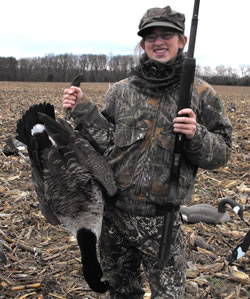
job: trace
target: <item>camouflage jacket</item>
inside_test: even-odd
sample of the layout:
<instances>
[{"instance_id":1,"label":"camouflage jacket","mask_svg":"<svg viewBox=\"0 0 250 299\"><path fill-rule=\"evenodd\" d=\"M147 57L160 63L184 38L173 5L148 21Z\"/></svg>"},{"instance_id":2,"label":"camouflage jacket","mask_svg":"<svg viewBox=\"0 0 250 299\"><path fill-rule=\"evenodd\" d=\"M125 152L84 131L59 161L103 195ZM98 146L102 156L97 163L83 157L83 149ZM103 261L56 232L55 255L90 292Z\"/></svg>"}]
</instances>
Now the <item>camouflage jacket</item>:
<instances>
[{"instance_id":1,"label":"camouflage jacket","mask_svg":"<svg viewBox=\"0 0 250 299\"><path fill-rule=\"evenodd\" d=\"M154 216L158 214L167 201L168 187L175 136L173 132L173 120L177 112L178 90L168 92L159 98L146 96L137 90L130 84L129 79L125 79L112 85L106 94L102 110L99 114L96 105L92 102L77 105L73 113L76 126L81 130L81 123L97 141L113 168L115 179L118 186L118 191L114 203L117 207L136 215ZM197 128L195 136L190 140L184 140L184 154L180 171L178 196L176 204L181 204L191 200L195 177L198 167L206 169L213 169L224 165L230 157L231 151L231 143L232 127L230 123L224 116L223 106L218 96L212 87L204 81L196 78L193 89L191 107L197 116Z\"/></svg>"}]
</instances>

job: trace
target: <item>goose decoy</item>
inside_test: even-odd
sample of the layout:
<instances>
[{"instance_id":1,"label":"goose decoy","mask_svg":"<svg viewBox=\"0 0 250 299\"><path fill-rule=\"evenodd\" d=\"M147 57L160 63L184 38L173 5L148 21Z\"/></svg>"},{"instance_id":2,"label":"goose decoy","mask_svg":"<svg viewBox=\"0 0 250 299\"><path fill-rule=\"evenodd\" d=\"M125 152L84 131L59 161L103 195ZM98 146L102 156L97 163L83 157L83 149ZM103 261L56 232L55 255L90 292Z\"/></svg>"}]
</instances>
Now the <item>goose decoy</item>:
<instances>
[{"instance_id":1,"label":"goose decoy","mask_svg":"<svg viewBox=\"0 0 250 299\"><path fill-rule=\"evenodd\" d=\"M41 211L48 222L54 225L63 224L75 237L78 243L80 250L83 268L84 277L90 288L96 292L103 293L107 291L108 287L108 283L102 280L103 273L97 257L97 243L101 233L104 205L104 195L106 194L111 197L115 194L117 188L113 176L112 170L105 158L95 151L88 141L82 138L77 130L73 130L70 124L65 120L61 119L55 120L55 116L54 107L48 103L43 103L31 106L17 123L17 139L27 145L29 156L31 162L32 182L38 198Z\"/></svg>"},{"instance_id":2,"label":"goose decoy","mask_svg":"<svg viewBox=\"0 0 250 299\"><path fill-rule=\"evenodd\" d=\"M16 156L20 156L26 160L29 158L25 155L27 149L26 145L21 142L15 138L11 136L7 136L9 137L6 139L4 147L2 152L6 155L4 156L9 156L13 155Z\"/></svg>"},{"instance_id":3,"label":"goose decoy","mask_svg":"<svg viewBox=\"0 0 250 299\"><path fill-rule=\"evenodd\" d=\"M231 102L230 104L229 111L231 112L235 112L236 111L236 107L234 103Z\"/></svg>"},{"instance_id":4,"label":"goose decoy","mask_svg":"<svg viewBox=\"0 0 250 299\"><path fill-rule=\"evenodd\" d=\"M219 202L218 208L216 208L208 204L199 204L186 207L184 207L184 206L180 208L180 213L182 217L183 221L183 222L192 224L202 222L209 224L217 224L230 221L231 217L230 216L226 210L226 204L229 204L232 208L236 215L237 215L243 220L244 220L243 215L243 206L234 200L230 198L226 197Z\"/></svg>"},{"instance_id":5,"label":"goose decoy","mask_svg":"<svg viewBox=\"0 0 250 299\"><path fill-rule=\"evenodd\" d=\"M235 260L239 259L245 255L248 250L248 249L250 245L250 229L245 236L243 240L237 247L233 249L230 262L229 261L230 266Z\"/></svg>"}]
</instances>

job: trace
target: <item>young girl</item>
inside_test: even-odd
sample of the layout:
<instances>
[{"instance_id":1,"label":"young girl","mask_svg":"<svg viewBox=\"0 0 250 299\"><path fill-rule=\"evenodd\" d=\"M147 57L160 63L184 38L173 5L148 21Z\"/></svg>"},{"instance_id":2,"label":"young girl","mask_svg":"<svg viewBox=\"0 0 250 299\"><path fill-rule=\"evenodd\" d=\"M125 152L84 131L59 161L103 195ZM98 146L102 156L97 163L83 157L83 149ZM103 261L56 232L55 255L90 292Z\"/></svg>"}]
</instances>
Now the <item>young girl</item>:
<instances>
[{"instance_id":1,"label":"young girl","mask_svg":"<svg viewBox=\"0 0 250 299\"><path fill-rule=\"evenodd\" d=\"M184 295L186 263L183 237L178 216L173 227L170 258L164 269L159 269L157 263L163 224L163 216L168 193L170 170L176 133L181 133L185 135L184 154L180 171L178 199L183 203L191 200L195 176L197 168L212 169L225 165L231 153L231 124L224 117L222 104L214 89L207 83L197 78L195 80L192 94L191 107L177 111L183 56L183 50L188 39L184 34L185 16L168 7L162 8L150 8L144 15L140 21L138 35L142 37L140 46L143 51L139 64L134 68L128 78L112 85L106 94L103 108L100 114L94 103L87 100L80 88L72 87L64 90L63 109L71 108L76 127L80 130L84 127L98 143L100 150L107 158L113 169L118 191L115 198L107 198L100 245L101 259L105 279L109 284L110 298L144 298L142 269L150 285L152 298L180 298Z\"/></svg>"}]
</instances>

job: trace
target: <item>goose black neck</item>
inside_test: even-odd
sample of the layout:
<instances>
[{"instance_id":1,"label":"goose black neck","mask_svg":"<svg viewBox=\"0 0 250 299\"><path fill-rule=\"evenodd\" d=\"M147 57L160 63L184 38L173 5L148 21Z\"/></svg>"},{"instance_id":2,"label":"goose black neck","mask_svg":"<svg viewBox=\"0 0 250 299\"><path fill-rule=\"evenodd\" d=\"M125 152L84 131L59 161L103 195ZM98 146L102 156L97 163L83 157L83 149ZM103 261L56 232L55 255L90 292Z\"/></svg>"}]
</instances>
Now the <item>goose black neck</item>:
<instances>
[{"instance_id":1,"label":"goose black neck","mask_svg":"<svg viewBox=\"0 0 250 299\"><path fill-rule=\"evenodd\" d=\"M223 213L227 212L226 211L226 204L228 204L233 208L238 205L238 203L232 199L228 198L226 198L222 199L219 203L218 208L218 212Z\"/></svg>"},{"instance_id":2,"label":"goose black neck","mask_svg":"<svg viewBox=\"0 0 250 299\"><path fill-rule=\"evenodd\" d=\"M92 290L98 293L105 293L108 289L108 283L105 281L101 281L103 274L97 255L97 239L95 234L89 230L82 227L77 233L77 239L80 249L82 261L83 268L83 272L85 279L89 286Z\"/></svg>"},{"instance_id":3,"label":"goose black neck","mask_svg":"<svg viewBox=\"0 0 250 299\"><path fill-rule=\"evenodd\" d=\"M243 251L243 252L247 252L248 249L250 245L250 230L249 230L244 238L243 243L242 241L241 247Z\"/></svg>"}]
</instances>

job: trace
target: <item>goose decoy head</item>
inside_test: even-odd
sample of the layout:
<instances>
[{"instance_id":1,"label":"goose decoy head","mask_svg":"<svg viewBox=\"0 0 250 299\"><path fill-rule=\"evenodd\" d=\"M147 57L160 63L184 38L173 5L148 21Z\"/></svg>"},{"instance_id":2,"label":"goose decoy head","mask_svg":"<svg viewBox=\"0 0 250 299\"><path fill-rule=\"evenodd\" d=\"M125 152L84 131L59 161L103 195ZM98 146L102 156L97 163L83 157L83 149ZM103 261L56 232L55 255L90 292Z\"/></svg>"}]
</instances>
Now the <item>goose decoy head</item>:
<instances>
[{"instance_id":1,"label":"goose decoy head","mask_svg":"<svg viewBox=\"0 0 250 299\"><path fill-rule=\"evenodd\" d=\"M231 259L229 263L230 266L235 260L239 259L245 255L245 252L242 251L242 249L241 245L238 245L232 252Z\"/></svg>"},{"instance_id":2,"label":"goose decoy head","mask_svg":"<svg viewBox=\"0 0 250 299\"><path fill-rule=\"evenodd\" d=\"M233 249L230 262L229 263L230 266L235 260L239 259L245 255L248 250L248 249L250 245L250 229L245 236L242 242L234 249Z\"/></svg>"},{"instance_id":3,"label":"goose decoy head","mask_svg":"<svg viewBox=\"0 0 250 299\"><path fill-rule=\"evenodd\" d=\"M244 217L243 213L244 209L242 205L231 198L227 197L226 197L221 200L220 201L218 207L218 211L221 213L225 213L226 209L226 204L229 204L231 207L234 213L240 217L240 219L244 221Z\"/></svg>"}]
</instances>

